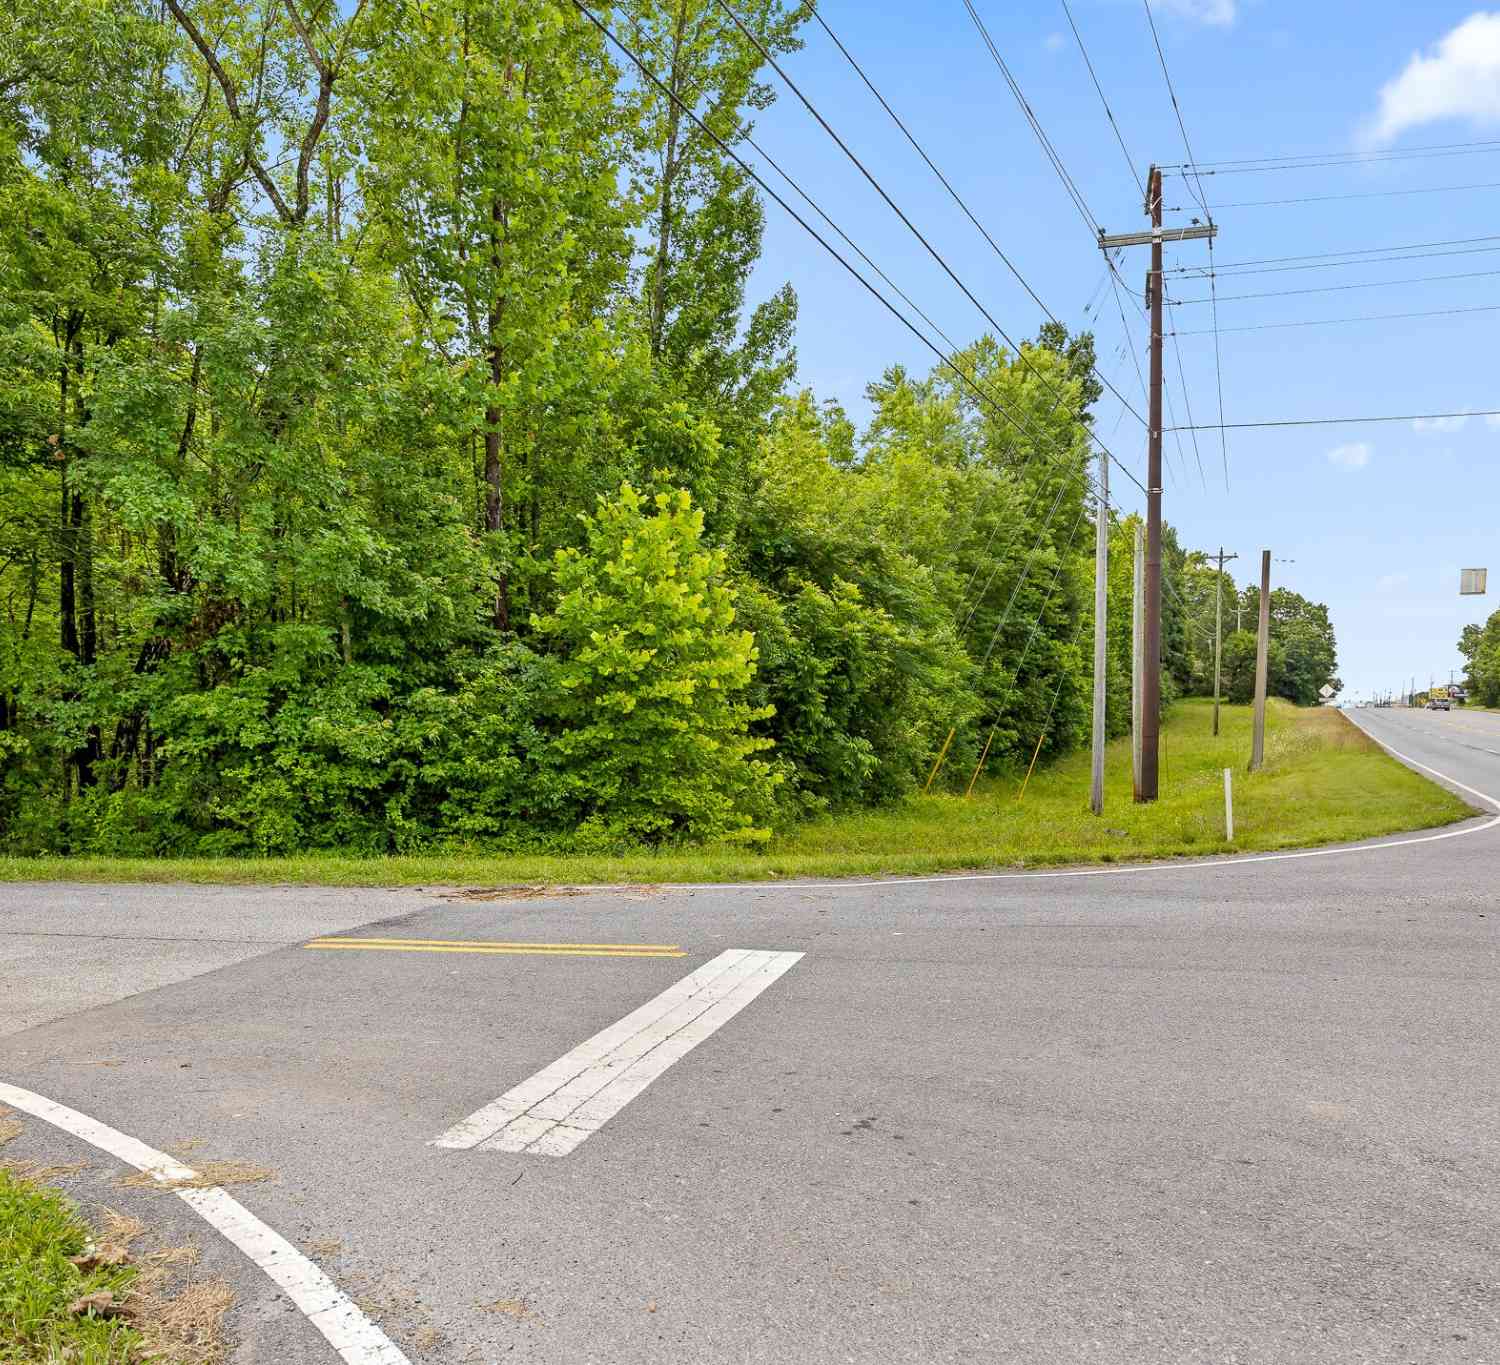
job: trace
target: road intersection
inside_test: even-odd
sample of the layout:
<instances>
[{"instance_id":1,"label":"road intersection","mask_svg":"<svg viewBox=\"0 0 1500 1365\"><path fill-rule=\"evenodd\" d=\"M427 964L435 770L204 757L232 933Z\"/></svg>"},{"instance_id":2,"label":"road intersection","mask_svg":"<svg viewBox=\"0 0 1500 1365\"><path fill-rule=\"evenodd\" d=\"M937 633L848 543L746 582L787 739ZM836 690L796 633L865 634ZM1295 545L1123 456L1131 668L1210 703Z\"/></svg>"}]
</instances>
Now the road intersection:
<instances>
[{"instance_id":1,"label":"road intersection","mask_svg":"<svg viewBox=\"0 0 1500 1365\"><path fill-rule=\"evenodd\" d=\"M228 1193L305 1254L417 1365L469 1362L1500 1361L1500 923L1500 829L1477 817L1455 838L1416 836L1314 856L1176 865L1090 875L652 889L486 900L437 891L25 886L1 887L0 1077L160 1149L259 1164L278 1177ZM1357 719L1384 743L1479 793L1500 793L1500 717L1365 710ZM207 1256L239 1289L237 1362L337 1361L334 1345L257 1268L200 1226ZM80 1198L134 1199L187 1229L194 1213L166 1196L115 1190L111 1159L52 1124L34 1120L7 1153L94 1163L74 1178ZM434 1145L482 1114L474 1142Z\"/></svg>"}]
</instances>

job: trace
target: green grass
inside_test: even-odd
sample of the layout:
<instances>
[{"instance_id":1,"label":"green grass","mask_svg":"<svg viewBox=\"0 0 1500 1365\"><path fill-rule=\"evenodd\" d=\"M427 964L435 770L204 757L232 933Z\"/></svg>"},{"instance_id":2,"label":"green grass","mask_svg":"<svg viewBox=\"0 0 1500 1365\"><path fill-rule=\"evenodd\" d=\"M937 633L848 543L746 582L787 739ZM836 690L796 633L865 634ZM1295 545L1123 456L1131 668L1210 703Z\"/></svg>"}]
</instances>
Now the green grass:
<instances>
[{"instance_id":1,"label":"green grass","mask_svg":"<svg viewBox=\"0 0 1500 1365\"><path fill-rule=\"evenodd\" d=\"M0 1168L0 1360L7 1362L71 1362L75 1365L119 1365L137 1358L143 1339L138 1331L124 1322L71 1313L68 1306L81 1297L102 1290L111 1290L119 1301L138 1274L129 1266L103 1267L82 1271L67 1258L84 1255L92 1233L69 1200L59 1192Z\"/></svg>"},{"instance_id":2,"label":"green grass","mask_svg":"<svg viewBox=\"0 0 1500 1365\"><path fill-rule=\"evenodd\" d=\"M1097 820L1088 813L1089 754L1081 751L1034 775L1022 803L1015 778L983 781L971 799L950 795L914 796L896 807L829 817L791 829L757 852L731 846L624 856L493 856L454 854L356 859L327 854L275 859L130 860L98 858L0 859L0 880L166 881L351 885L486 885L743 881L773 878L927 873L978 868L1100 863L1301 847L1447 824L1473 813L1460 799L1389 758L1337 710L1270 705L1265 767L1257 774L1246 773L1252 723L1249 707L1224 707L1220 737L1211 736L1211 704L1192 700L1176 705L1163 729L1161 801L1144 807L1132 803L1129 741L1112 743L1107 758L1105 815ZM1236 842L1223 838L1222 771L1234 768Z\"/></svg>"}]
</instances>

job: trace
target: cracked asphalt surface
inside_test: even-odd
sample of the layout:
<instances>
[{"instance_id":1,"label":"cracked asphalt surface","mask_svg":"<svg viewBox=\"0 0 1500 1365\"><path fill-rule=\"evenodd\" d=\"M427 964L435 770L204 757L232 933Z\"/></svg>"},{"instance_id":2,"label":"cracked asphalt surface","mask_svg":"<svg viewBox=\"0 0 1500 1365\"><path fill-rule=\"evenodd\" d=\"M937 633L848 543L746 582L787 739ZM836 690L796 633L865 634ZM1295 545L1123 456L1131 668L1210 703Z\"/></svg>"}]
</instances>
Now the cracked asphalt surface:
<instances>
[{"instance_id":1,"label":"cracked asphalt surface","mask_svg":"<svg viewBox=\"0 0 1500 1365\"><path fill-rule=\"evenodd\" d=\"M41 885L0 886L0 1075L163 1148L274 1167L279 1178L232 1193L325 1268L417 1362L1106 1362L1500 1362L1500 829L1309 857L1104 874L786 889L770 885L484 901L426 891ZM802 961L566 1157L432 1149L429 1140L729 947L801 950ZM265 1280L168 1195L115 1189L109 1159L31 1119L6 1155L91 1162L76 1192L180 1223L238 1288L236 1363L320 1365L337 1357ZM1500 795L1500 716L1364 710L1354 717L1382 741L1480 791ZM306 951L307 939L359 929L365 937L681 944L680 960Z\"/></svg>"}]
</instances>

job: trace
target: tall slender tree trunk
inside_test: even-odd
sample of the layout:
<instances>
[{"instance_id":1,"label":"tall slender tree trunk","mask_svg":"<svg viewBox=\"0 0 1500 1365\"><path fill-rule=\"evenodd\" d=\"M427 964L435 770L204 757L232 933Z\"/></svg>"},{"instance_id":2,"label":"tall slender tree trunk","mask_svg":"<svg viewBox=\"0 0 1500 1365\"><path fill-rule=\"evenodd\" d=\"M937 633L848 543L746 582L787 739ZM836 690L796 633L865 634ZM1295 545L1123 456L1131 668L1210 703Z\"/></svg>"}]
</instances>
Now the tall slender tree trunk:
<instances>
[{"instance_id":1,"label":"tall slender tree trunk","mask_svg":"<svg viewBox=\"0 0 1500 1365\"><path fill-rule=\"evenodd\" d=\"M485 528L491 535L499 537L503 531L505 510L503 480L504 468L501 424L504 416L498 402L492 401L485 408L484 475L486 485ZM497 577L496 593L493 609L493 623L497 631L509 630L508 572L502 567ZM493 339L489 349L490 384L498 391L504 377L504 347ZM496 335L501 310L497 307L491 314L491 337Z\"/></svg>"},{"instance_id":2,"label":"tall slender tree trunk","mask_svg":"<svg viewBox=\"0 0 1500 1365\"><path fill-rule=\"evenodd\" d=\"M673 223L672 191L677 168L676 151L680 125L679 105L669 97L668 129L658 210L656 252L651 284L652 294L649 321L650 348L653 359L660 359L665 336L666 284ZM672 95L678 94L680 57L687 17L688 0L679 0L676 22L674 27L668 87Z\"/></svg>"}]
</instances>

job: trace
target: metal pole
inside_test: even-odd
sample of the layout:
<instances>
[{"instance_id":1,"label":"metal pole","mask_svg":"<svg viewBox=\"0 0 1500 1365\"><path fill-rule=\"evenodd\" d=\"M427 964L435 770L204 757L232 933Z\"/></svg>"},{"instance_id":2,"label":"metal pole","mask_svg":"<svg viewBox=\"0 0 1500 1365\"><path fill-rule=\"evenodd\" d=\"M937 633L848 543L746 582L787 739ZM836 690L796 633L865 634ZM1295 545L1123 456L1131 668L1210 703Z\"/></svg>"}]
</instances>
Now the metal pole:
<instances>
[{"instance_id":1,"label":"metal pole","mask_svg":"<svg viewBox=\"0 0 1500 1365\"><path fill-rule=\"evenodd\" d=\"M1140 792L1137 799L1150 802L1158 799L1158 761L1160 710L1162 508L1163 281L1162 208L1161 170L1152 166L1148 183L1148 210L1152 224L1151 269L1148 286L1151 322L1146 562L1145 569L1145 613Z\"/></svg>"},{"instance_id":2,"label":"metal pole","mask_svg":"<svg viewBox=\"0 0 1500 1365\"><path fill-rule=\"evenodd\" d=\"M1215 607L1216 611L1214 649L1214 681L1213 694L1214 700L1212 733L1216 738L1219 734L1220 718L1221 654L1222 616L1222 579L1224 552L1221 545L1218 557L1218 572L1215 585Z\"/></svg>"},{"instance_id":3,"label":"metal pole","mask_svg":"<svg viewBox=\"0 0 1500 1365\"><path fill-rule=\"evenodd\" d=\"M1137 523L1135 530L1133 564L1132 661L1132 739L1134 800L1141 801L1142 743L1142 711L1144 644L1144 566L1145 558L1143 528Z\"/></svg>"},{"instance_id":4,"label":"metal pole","mask_svg":"<svg viewBox=\"0 0 1500 1365\"><path fill-rule=\"evenodd\" d=\"M1223 770L1225 809L1226 841L1232 843L1234 839L1234 831L1232 785L1232 769L1227 767Z\"/></svg>"},{"instance_id":5,"label":"metal pole","mask_svg":"<svg viewBox=\"0 0 1500 1365\"><path fill-rule=\"evenodd\" d=\"M1255 771L1262 767L1264 759L1264 740L1268 661L1271 561L1271 550L1263 550L1257 645L1253 737L1250 770Z\"/></svg>"},{"instance_id":6,"label":"metal pole","mask_svg":"<svg viewBox=\"0 0 1500 1365\"><path fill-rule=\"evenodd\" d=\"M1095 816L1103 814L1103 789L1106 718L1107 642L1106 626L1108 577L1108 490L1109 458L1102 449L1099 456L1099 490L1096 536L1095 618L1092 735L1092 779L1090 809Z\"/></svg>"},{"instance_id":7,"label":"metal pole","mask_svg":"<svg viewBox=\"0 0 1500 1365\"><path fill-rule=\"evenodd\" d=\"M1222 622L1222 577L1226 560L1238 559L1238 554L1226 554L1221 544L1217 556L1218 573L1215 586L1215 606L1216 612L1214 646L1214 694L1213 735L1218 737L1220 721Z\"/></svg>"}]
</instances>

